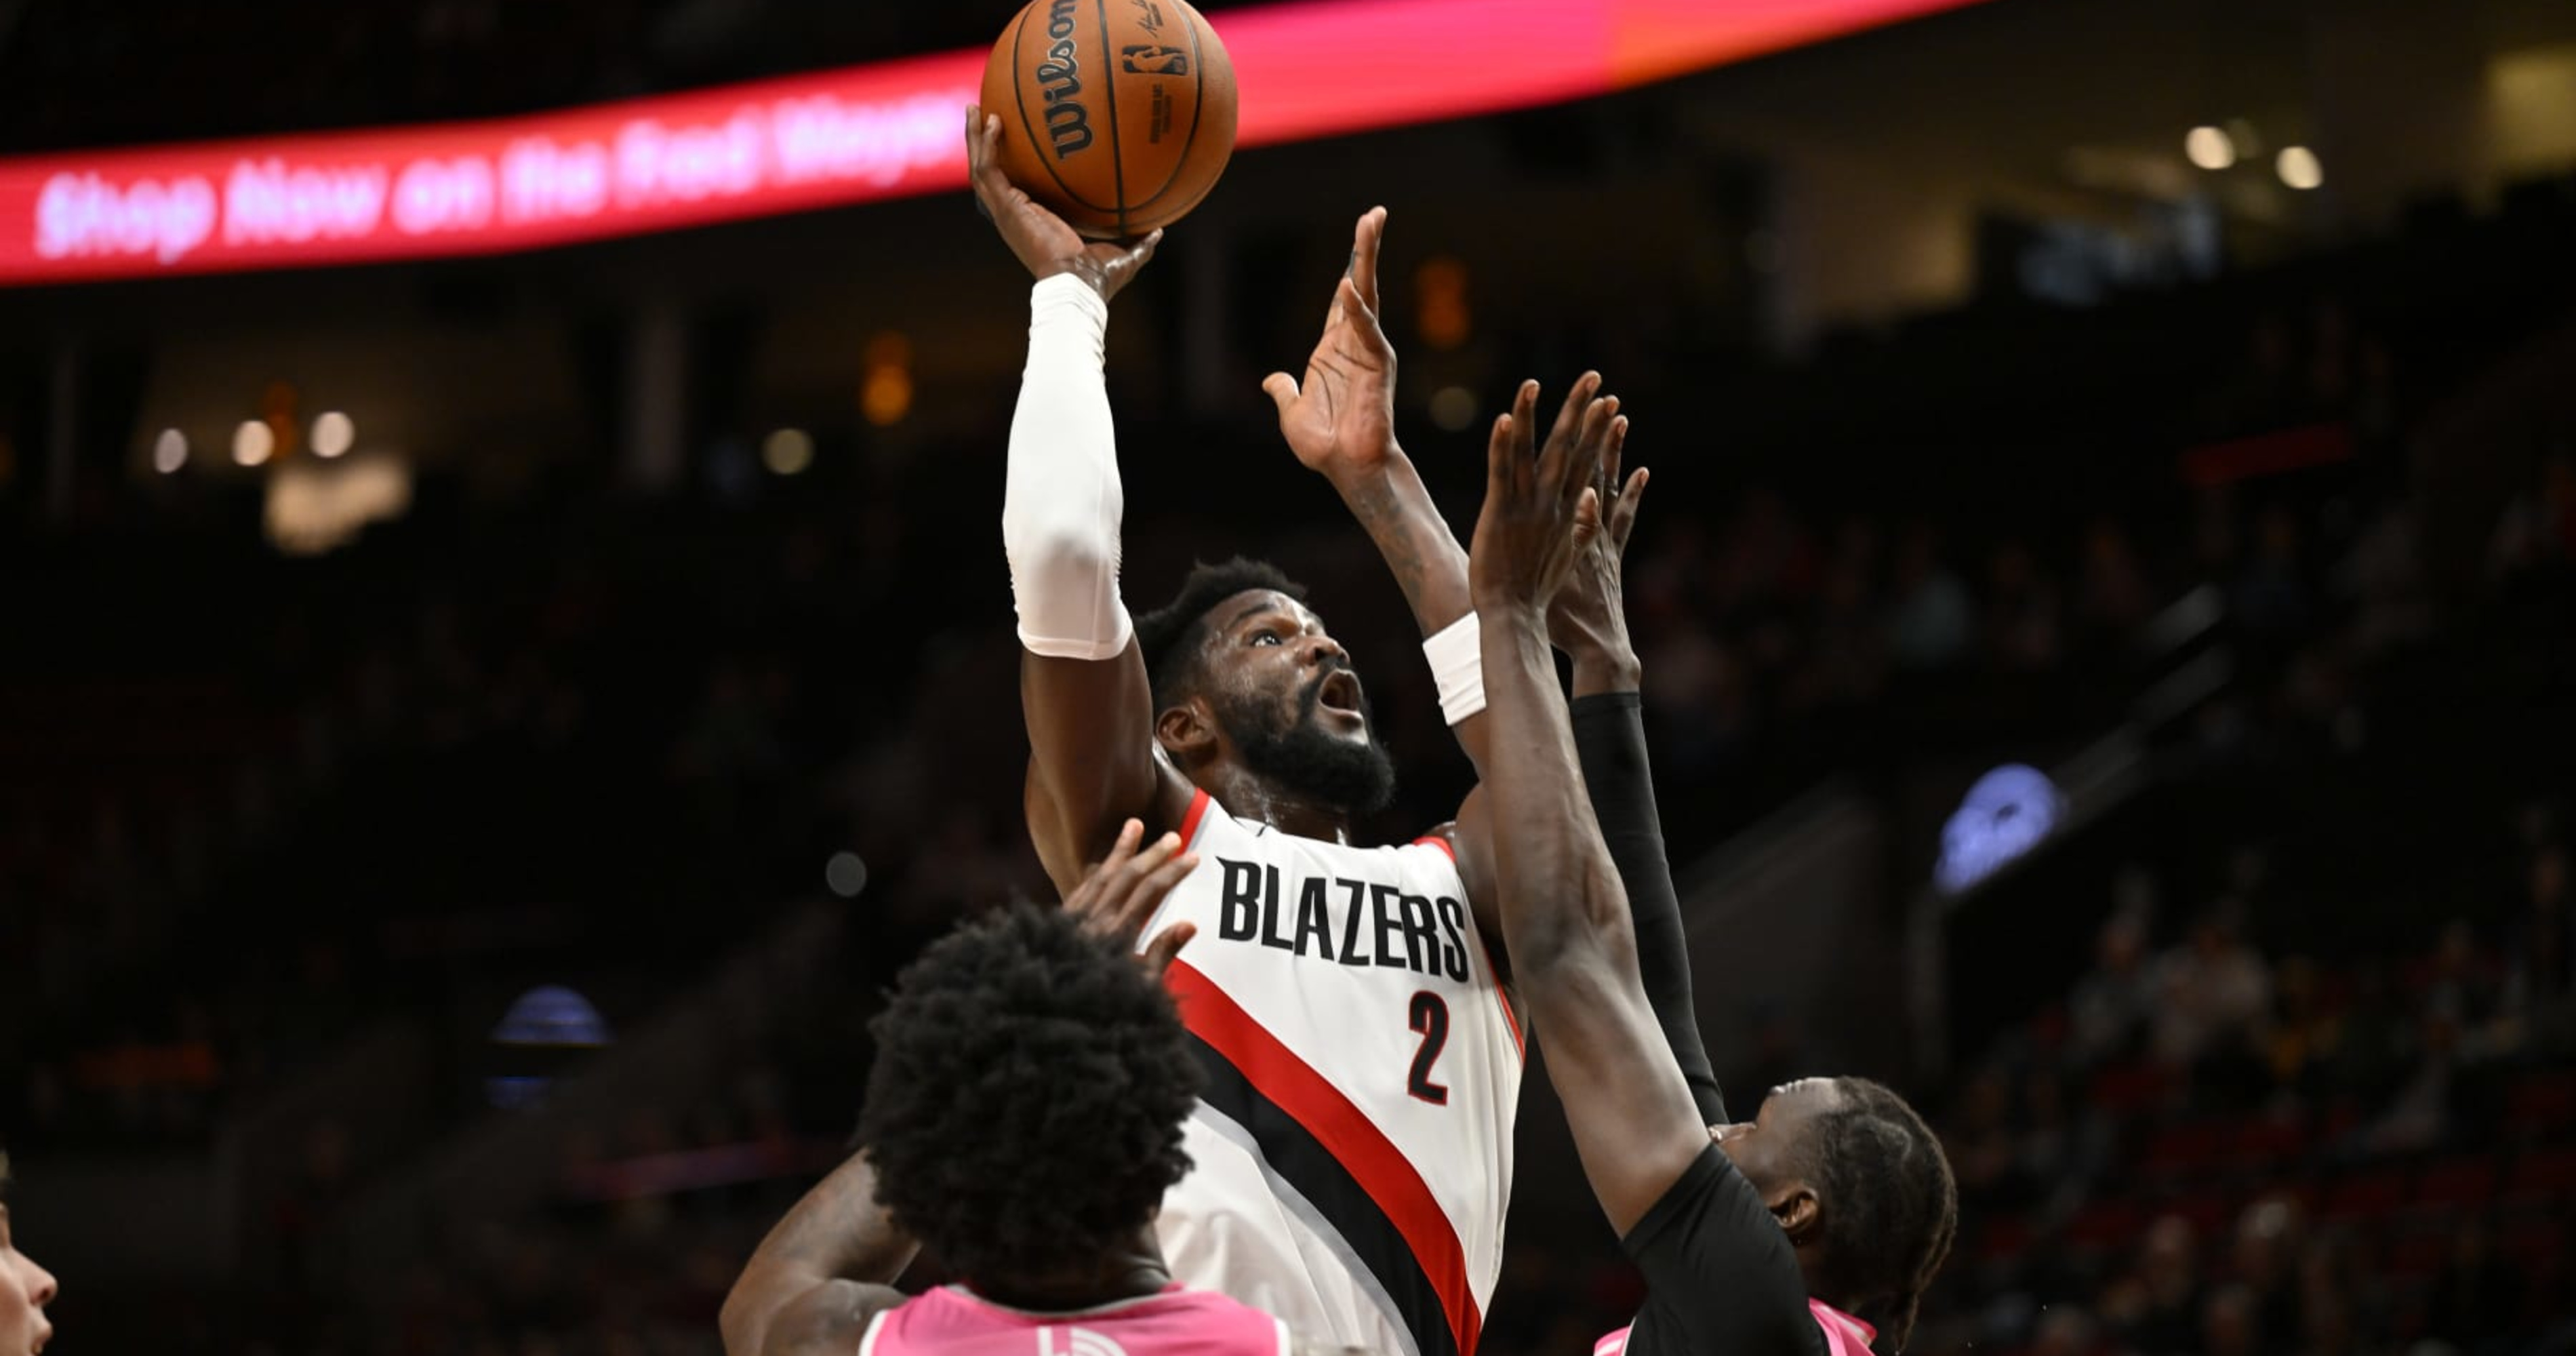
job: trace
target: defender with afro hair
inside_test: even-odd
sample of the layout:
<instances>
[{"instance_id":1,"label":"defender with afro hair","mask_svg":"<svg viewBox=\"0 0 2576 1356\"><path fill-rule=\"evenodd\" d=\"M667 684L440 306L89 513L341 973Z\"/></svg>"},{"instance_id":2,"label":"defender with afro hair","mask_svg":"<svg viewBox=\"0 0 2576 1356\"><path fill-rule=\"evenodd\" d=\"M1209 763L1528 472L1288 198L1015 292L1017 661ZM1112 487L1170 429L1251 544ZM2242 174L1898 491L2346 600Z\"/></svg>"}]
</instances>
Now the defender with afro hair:
<instances>
[{"instance_id":1,"label":"defender with afro hair","mask_svg":"<svg viewBox=\"0 0 2576 1356\"><path fill-rule=\"evenodd\" d=\"M878 1048L859 1131L877 1171L877 1196L896 1222L969 1282L1007 1292L1019 1278L1048 1276L1130 1241L1148 1226L1166 1190L1190 1171L1181 1136L1200 1083L1184 1029L1169 997L1115 939L1085 934L1067 912L1022 904L994 911L935 943L903 973L893 1002L872 1026Z\"/></svg>"}]
</instances>

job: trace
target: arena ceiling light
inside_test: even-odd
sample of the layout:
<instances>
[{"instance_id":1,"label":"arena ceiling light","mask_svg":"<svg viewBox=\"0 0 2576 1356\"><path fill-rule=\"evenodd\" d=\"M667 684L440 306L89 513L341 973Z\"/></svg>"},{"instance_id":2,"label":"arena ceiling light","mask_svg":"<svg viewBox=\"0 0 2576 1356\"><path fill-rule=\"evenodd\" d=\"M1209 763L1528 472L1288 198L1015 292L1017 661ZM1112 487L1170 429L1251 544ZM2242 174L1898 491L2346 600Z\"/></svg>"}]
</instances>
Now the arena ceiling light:
<instances>
[{"instance_id":1,"label":"arena ceiling light","mask_svg":"<svg viewBox=\"0 0 2576 1356\"><path fill-rule=\"evenodd\" d=\"M2234 165L2238 157L2236 147L2226 131L2218 127L2205 125L2191 129L2185 139L2186 155L2196 167L2209 171L2222 171Z\"/></svg>"},{"instance_id":2,"label":"arena ceiling light","mask_svg":"<svg viewBox=\"0 0 2576 1356\"><path fill-rule=\"evenodd\" d=\"M987 53L978 49L514 118L0 160L0 286L474 255L540 248L955 189L965 182L961 110L975 98ZM1340 0L1305 1L1223 12L1212 20L1233 58L1243 102L1237 143L1244 148L1576 100L1973 3L1979 0Z\"/></svg>"},{"instance_id":3,"label":"arena ceiling light","mask_svg":"<svg viewBox=\"0 0 2576 1356\"><path fill-rule=\"evenodd\" d=\"M2304 146L2294 145L2282 148L2276 159L2276 172L2283 183L2294 190L2304 191L2316 189L2323 184L2323 173L2320 160L2313 151Z\"/></svg>"}]
</instances>

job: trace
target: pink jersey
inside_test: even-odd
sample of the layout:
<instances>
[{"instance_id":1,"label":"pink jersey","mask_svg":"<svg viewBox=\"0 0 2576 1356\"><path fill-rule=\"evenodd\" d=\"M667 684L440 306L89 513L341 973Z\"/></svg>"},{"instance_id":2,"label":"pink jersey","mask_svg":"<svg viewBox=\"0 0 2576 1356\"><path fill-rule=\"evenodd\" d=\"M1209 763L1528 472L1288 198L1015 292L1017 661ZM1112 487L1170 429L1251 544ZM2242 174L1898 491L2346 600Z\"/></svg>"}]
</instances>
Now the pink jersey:
<instances>
[{"instance_id":1,"label":"pink jersey","mask_svg":"<svg viewBox=\"0 0 2576 1356\"><path fill-rule=\"evenodd\" d=\"M1007 1308L953 1286L934 1289L872 1319L858 1346L858 1356L1288 1356L1292 1343L1283 1321L1212 1292L1187 1289L1176 1283L1160 1293L1071 1312L1037 1313Z\"/></svg>"},{"instance_id":2,"label":"pink jersey","mask_svg":"<svg viewBox=\"0 0 2576 1356\"><path fill-rule=\"evenodd\" d=\"M1872 1325L1810 1297L1810 1311L1824 1332L1829 1356L1873 1356L1871 1345L1877 1335ZM1594 1356L1623 1356L1631 1330L1623 1328L1600 1339L1596 1344ZM1707 1353L1706 1356L1727 1356L1727 1353Z\"/></svg>"}]
</instances>

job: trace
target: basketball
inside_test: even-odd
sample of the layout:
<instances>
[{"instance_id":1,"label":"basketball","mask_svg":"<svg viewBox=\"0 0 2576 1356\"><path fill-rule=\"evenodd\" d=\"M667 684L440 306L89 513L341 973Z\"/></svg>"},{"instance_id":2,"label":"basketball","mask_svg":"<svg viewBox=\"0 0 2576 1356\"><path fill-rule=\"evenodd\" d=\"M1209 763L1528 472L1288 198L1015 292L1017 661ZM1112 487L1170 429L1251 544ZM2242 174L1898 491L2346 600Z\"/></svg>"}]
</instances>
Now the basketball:
<instances>
[{"instance_id":1,"label":"basketball","mask_svg":"<svg viewBox=\"0 0 2576 1356\"><path fill-rule=\"evenodd\" d=\"M1237 94L1231 61L1213 29L1185 0L1030 0L993 47L981 87L981 108L1002 120L998 163L1009 179L1088 238L1125 240L1171 224L1196 207L1218 181L1230 157L1236 134Z\"/></svg>"}]
</instances>

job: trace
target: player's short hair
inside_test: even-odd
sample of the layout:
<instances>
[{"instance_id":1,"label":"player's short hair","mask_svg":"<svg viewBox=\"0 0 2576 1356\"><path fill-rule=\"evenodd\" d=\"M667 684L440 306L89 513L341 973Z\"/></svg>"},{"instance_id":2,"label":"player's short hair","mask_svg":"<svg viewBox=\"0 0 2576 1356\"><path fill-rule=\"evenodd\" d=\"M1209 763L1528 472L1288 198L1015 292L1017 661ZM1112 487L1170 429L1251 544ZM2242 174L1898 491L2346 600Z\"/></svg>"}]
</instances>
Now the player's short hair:
<instances>
[{"instance_id":1,"label":"player's short hair","mask_svg":"<svg viewBox=\"0 0 2576 1356\"><path fill-rule=\"evenodd\" d=\"M1910 1338L1922 1294L1949 1255L1958 1225L1958 1197L1953 1173L1937 1137L1905 1100L1888 1087L1863 1077L1836 1078L1841 1104L1815 1118L1803 1141L1806 1168L1823 1190L1822 1286L1834 1300L1888 1300L1887 1320L1880 1324L1882 1349L1900 1352Z\"/></svg>"},{"instance_id":2,"label":"player's short hair","mask_svg":"<svg viewBox=\"0 0 2576 1356\"><path fill-rule=\"evenodd\" d=\"M1147 1228L1167 1189L1189 1172L1182 1131L1200 1083L1184 1028L1168 995L1117 942L1085 934L1064 910L1017 902L968 923L930 947L902 973L890 1005L872 1026L877 1048L859 1128L877 1174L877 1198L897 1223L967 1281L999 1286L1083 1265Z\"/></svg>"},{"instance_id":3,"label":"player's short hair","mask_svg":"<svg viewBox=\"0 0 2576 1356\"><path fill-rule=\"evenodd\" d=\"M1226 599L1252 590L1274 590L1303 603L1307 591L1271 564L1239 556L1216 564L1198 562L1187 575L1175 596L1166 605L1135 618L1135 630L1158 713L1183 698L1200 673L1199 657L1207 630L1207 614Z\"/></svg>"}]
</instances>

